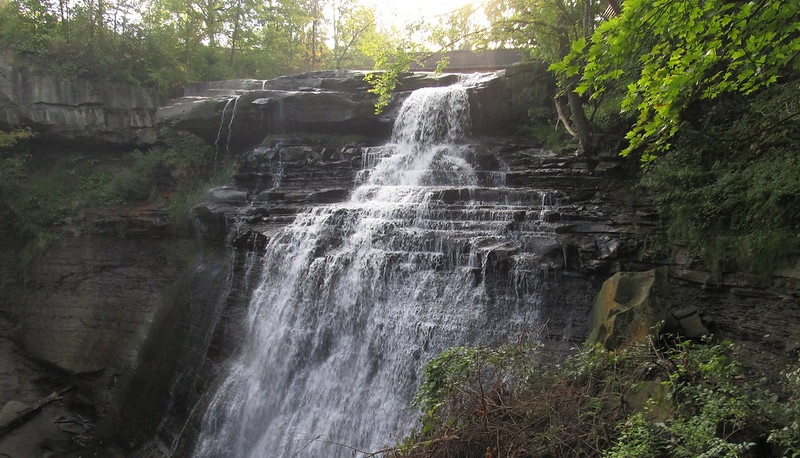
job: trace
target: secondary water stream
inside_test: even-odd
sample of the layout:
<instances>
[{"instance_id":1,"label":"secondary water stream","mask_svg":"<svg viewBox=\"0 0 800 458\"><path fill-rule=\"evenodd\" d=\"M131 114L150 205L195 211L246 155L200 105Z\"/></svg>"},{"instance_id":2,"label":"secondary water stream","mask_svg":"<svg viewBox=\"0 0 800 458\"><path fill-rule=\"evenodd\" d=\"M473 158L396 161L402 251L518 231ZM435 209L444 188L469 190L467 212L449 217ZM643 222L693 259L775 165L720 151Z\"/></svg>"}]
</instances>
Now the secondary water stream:
<instances>
[{"instance_id":1,"label":"secondary water stream","mask_svg":"<svg viewBox=\"0 0 800 458\"><path fill-rule=\"evenodd\" d=\"M365 154L358 184L347 203L311 207L270 240L263 261L263 273L249 305L241 347L207 408L194 456L203 457L324 457L353 456L353 449L374 451L407 433L417 415L408 405L420 381L421 366L434 355L450 346L496 342L538 325L540 267L527 248L541 242L545 225L537 218L549 194L502 188L502 177L483 175L475 167L476 146L471 142L467 84L420 90L411 94L401 108L390 143Z\"/></svg>"}]
</instances>

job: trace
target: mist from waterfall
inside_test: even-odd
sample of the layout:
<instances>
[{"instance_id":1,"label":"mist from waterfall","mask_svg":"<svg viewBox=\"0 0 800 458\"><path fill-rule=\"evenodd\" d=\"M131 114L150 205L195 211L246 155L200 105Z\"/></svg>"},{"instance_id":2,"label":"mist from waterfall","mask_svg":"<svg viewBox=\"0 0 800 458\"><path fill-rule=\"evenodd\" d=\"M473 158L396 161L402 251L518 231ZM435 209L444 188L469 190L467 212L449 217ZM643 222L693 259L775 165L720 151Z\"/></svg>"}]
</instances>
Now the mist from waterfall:
<instances>
[{"instance_id":1,"label":"mist from waterfall","mask_svg":"<svg viewBox=\"0 0 800 458\"><path fill-rule=\"evenodd\" d=\"M205 413L194 455L200 457L323 457L353 456L353 449L375 451L408 433L417 415L408 405L420 381L421 365L450 346L496 342L538 322L536 266L520 259L505 259L510 272L498 280L507 292L500 295L487 280L487 259L492 247L520 246L508 228L513 213L526 201L542 201L542 196L524 196L505 189L506 205L481 201L489 184L482 183L473 165L474 145L470 143L468 88L463 84L442 88L415 90L402 105L390 144L368 150L363 157L364 168L348 202L314 207L298 214L294 222L271 239L264 255L262 277L251 298L238 354L234 356Z\"/></svg>"}]
</instances>

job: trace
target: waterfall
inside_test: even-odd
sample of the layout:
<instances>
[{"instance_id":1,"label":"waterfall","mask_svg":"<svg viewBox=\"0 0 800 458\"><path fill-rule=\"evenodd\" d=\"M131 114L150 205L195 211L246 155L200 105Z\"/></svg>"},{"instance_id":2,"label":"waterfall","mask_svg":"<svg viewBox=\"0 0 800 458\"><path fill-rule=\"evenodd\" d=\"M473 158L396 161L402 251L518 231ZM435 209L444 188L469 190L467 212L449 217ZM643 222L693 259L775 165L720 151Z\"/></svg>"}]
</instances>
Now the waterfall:
<instances>
[{"instance_id":1,"label":"waterfall","mask_svg":"<svg viewBox=\"0 0 800 458\"><path fill-rule=\"evenodd\" d=\"M370 149L363 157L364 170L348 202L309 208L268 242L260 281L251 296L239 353L234 357L207 408L194 452L197 457L353 457L353 450L375 451L408 433L417 415L408 405L418 385L422 364L449 346L498 342L538 323L537 265L531 256L514 255L527 244L535 244L539 206L544 196L496 186L498 179L483 180L474 166L475 145L469 142L470 123L467 90L464 84L441 88L415 90L402 105L390 144ZM532 215L525 228L510 225L528 211Z\"/></svg>"},{"instance_id":2,"label":"waterfall","mask_svg":"<svg viewBox=\"0 0 800 458\"><path fill-rule=\"evenodd\" d=\"M231 114L228 119L227 126L225 149L224 153L229 153L230 139L232 131L234 118L236 113L236 106L240 97L237 95L228 99L224 107L221 115L220 122L215 142L215 150L214 163L216 167L221 148L220 144L224 128L226 124L226 115L229 111L229 107L232 107Z\"/></svg>"}]
</instances>

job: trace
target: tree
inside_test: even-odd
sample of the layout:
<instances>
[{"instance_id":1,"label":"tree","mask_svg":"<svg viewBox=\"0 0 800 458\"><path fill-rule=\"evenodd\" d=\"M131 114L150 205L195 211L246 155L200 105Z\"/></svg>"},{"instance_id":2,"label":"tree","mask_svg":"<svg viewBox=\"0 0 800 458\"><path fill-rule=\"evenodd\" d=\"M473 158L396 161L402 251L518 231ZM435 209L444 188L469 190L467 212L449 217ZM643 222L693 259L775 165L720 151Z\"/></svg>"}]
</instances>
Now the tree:
<instances>
[{"instance_id":1,"label":"tree","mask_svg":"<svg viewBox=\"0 0 800 458\"><path fill-rule=\"evenodd\" d=\"M439 17L437 22L432 25L429 30L429 40L442 50L473 50L477 48L484 48L488 46L487 34L490 29L478 18L480 11L472 4L467 4Z\"/></svg>"},{"instance_id":2,"label":"tree","mask_svg":"<svg viewBox=\"0 0 800 458\"><path fill-rule=\"evenodd\" d=\"M307 0L307 6L309 14L308 31L306 36L307 40L307 61L310 70L316 70L322 60L325 47L324 42L325 38L323 30L325 21L323 0Z\"/></svg>"},{"instance_id":3,"label":"tree","mask_svg":"<svg viewBox=\"0 0 800 458\"><path fill-rule=\"evenodd\" d=\"M493 25L492 37L496 42L528 50L530 57L548 63L558 62L585 43L603 19L602 13L608 8L608 2L599 0L492 0L487 4L486 13ZM575 74L562 72L556 73L559 90L555 99L555 105L560 118L568 132L578 139L585 153L591 154L595 151L597 144L592 125L584 108L584 101L580 94L575 92L580 80Z\"/></svg>"},{"instance_id":4,"label":"tree","mask_svg":"<svg viewBox=\"0 0 800 458\"><path fill-rule=\"evenodd\" d=\"M371 39L365 41L363 49L375 62L374 68L380 71L368 74L365 79L372 87L370 91L378 96L375 112L380 113L387 106L396 87L400 74L409 71L412 63L422 64L435 56L441 56L436 65L436 72L444 71L448 63L444 52L455 49L468 49L488 43L485 35L489 29L473 20L476 10L470 6L465 6L432 21L424 19L407 24L402 31L394 30L373 35Z\"/></svg>"},{"instance_id":5,"label":"tree","mask_svg":"<svg viewBox=\"0 0 800 458\"><path fill-rule=\"evenodd\" d=\"M378 98L375 105L375 111L378 115L387 107L396 88L399 76L410 69L412 63L420 61L425 56L431 54L420 38L426 32L428 25L423 22L407 24L402 32L395 30L381 35L377 35L369 42L365 46L366 53L374 59L376 72L367 74L364 80L372 86L369 92L376 94Z\"/></svg>"},{"instance_id":6,"label":"tree","mask_svg":"<svg viewBox=\"0 0 800 458\"><path fill-rule=\"evenodd\" d=\"M603 24L587 39L576 40L569 55L551 68L565 79L581 80L575 88L575 93L594 98L602 96L609 88L620 86L625 88L620 110L636 117L626 137L630 144L621 152L625 156L640 148L643 152L642 161L648 162L669 149L671 140L683 123L682 115L695 103L732 92L747 94L774 83L788 72L800 51L800 3L781 0L755 0L748 2L733 2L726 0L708 0L701 2L676 2L668 0L626 0L620 15Z\"/></svg>"},{"instance_id":7,"label":"tree","mask_svg":"<svg viewBox=\"0 0 800 458\"><path fill-rule=\"evenodd\" d=\"M377 29L374 9L358 5L354 0L335 0L332 4L333 51L333 65L336 70L347 66L352 68L368 64L372 60L363 52L367 42L376 40Z\"/></svg>"}]
</instances>

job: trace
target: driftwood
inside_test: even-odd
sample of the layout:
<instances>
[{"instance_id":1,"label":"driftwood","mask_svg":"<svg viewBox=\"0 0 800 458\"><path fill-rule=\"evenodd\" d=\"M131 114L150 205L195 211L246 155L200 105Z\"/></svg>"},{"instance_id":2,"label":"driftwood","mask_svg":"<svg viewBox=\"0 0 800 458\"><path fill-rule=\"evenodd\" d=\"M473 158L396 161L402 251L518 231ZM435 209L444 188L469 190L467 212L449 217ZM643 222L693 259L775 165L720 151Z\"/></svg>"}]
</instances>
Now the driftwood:
<instances>
[{"instance_id":1,"label":"driftwood","mask_svg":"<svg viewBox=\"0 0 800 458\"><path fill-rule=\"evenodd\" d=\"M60 389L41 399L36 402L31 406L24 409L7 421L0 425L0 436L4 435L34 417L42 408L51 403L62 399L63 395L75 389L77 385L70 385L70 386Z\"/></svg>"}]
</instances>

